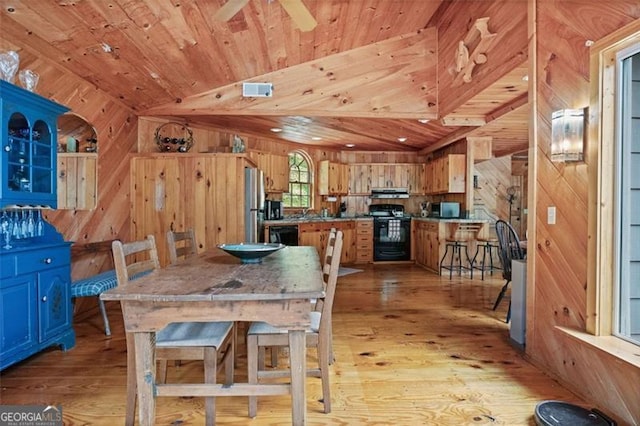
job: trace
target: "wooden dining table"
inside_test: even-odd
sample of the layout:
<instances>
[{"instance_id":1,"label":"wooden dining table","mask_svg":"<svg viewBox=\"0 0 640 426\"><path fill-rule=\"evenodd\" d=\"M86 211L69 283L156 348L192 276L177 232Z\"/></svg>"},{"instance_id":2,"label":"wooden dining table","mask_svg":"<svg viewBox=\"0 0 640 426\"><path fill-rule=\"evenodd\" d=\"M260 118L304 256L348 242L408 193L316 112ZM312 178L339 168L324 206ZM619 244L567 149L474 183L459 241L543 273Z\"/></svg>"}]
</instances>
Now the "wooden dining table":
<instances>
[{"instance_id":1,"label":"wooden dining table","mask_svg":"<svg viewBox=\"0 0 640 426\"><path fill-rule=\"evenodd\" d=\"M133 335L135 356L139 420L141 425L153 425L155 419L156 397L169 396L190 396L194 397L292 394L292 425L306 425L306 342L305 331L310 325L311 300L324 297L322 273L318 254L313 246L292 247L288 246L262 259L258 264L242 264L240 260L216 248L188 259L181 263L156 270L149 274L103 293L101 299L120 301L123 312L125 331ZM155 359L155 333L172 322L203 321L261 321L288 330L290 347L291 377L290 383L253 384L235 383L230 386L219 384L156 384Z\"/></svg>"}]
</instances>

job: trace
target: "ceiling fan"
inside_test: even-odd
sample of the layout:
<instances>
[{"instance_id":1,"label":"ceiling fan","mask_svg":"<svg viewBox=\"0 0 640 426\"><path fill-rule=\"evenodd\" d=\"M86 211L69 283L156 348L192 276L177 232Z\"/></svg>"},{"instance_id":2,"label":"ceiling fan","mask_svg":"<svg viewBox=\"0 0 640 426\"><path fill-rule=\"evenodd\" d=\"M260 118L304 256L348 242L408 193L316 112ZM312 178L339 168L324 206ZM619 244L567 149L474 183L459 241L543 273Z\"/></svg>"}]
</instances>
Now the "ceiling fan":
<instances>
[{"instance_id":1,"label":"ceiling fan","mask_svg":"<svg viewBox=\"0 0 640 426\"><path fill-rule=\"evenodd\" d=\"M316 27L317 23L314 18L301 0L278 0L281 5L292 19L299 29L304 32L311 31ZM250 0L228 0L218 11L214 18L217 20L226 22L239 12Z\"/></svg>"}]
</instances>

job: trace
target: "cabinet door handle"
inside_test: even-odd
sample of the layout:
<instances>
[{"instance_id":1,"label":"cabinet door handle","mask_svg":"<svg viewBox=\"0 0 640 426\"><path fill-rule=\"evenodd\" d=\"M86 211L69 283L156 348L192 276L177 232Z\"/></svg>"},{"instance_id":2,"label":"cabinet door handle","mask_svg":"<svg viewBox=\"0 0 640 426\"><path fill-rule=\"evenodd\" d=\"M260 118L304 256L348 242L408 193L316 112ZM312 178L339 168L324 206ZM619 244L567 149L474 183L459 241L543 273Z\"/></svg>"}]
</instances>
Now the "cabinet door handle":
<instances>
[{"instance_id":1,"label":"cabinet door handle","mask_svg":"<svg viewBox=\"0 0 640 426\"><path fill-rule=\"evenodd\" d=\"M51 258L46 258L42 261L46 264L51 264L53 262Z\"/></svg>"},{"instance_id":2,"label":"cabinet door handle","mask_svg":"<svg viewBox=\"0 0 640 426\"><path fill-rule=\"evenodd\" d=\"M46 302L47 300L47 296L43 296L42 298L42 302Z\"/></svg>"}]
</instances>

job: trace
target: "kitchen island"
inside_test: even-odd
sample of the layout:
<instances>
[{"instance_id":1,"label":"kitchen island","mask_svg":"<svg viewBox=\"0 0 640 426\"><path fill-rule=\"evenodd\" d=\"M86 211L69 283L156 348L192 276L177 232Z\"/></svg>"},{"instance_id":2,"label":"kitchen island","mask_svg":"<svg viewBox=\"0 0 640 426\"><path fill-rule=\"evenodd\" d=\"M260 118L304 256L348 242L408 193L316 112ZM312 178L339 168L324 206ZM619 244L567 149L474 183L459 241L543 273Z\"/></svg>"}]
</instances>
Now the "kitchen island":
<instances>
[{"instance_id":1,"label":"kitchen island","mask_svg":"<svg viewBox=\"0 0 640 426\"><path fill-rule=\"evenodd\" d=\"M446 238L453 236L465 239L469 241L468 248L469 254L472 258L476 250L477 238L485 238L489 236L490 226L491 221L486 219L462 219L414 218L412 221L413 226L414 256L416 264L420 265L436 273L439 273L440 261L444 255L446 250ZM469 230L466 228L474 228L474 230Z\"/></svg>"}]
</instances>

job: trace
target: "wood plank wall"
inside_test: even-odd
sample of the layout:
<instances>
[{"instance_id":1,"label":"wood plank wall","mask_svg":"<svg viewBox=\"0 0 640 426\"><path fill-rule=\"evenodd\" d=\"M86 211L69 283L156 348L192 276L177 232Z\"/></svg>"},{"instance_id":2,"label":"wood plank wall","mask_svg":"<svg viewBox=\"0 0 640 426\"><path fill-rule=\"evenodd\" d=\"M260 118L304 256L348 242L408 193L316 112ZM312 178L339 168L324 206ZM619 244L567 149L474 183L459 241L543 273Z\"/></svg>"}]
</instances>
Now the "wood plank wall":
<instances>
[{"instance_id":1,"label":"wood plank wall","mask_svg":"<svg viewBox=\"0 0 640 426\"><path fill-rule=\"evenodd\" d=\"M589 48L584 44L588 40L596 41L633 20L640 18L640 11L637 0L616 0L604 2L599 0L553 1L531 0L536 2L537 26L537 88L538 106L536 110L538 139L535 147L537 158L537 179L534 183L537 196L536 205L536 246L529 249L529 258L535 260L535 276L528 296L533 302L533 311L527 313L527 354L532 360L558 377L573 390L595 406L620 419L623 424L640 424L640 405L638 401L637 385L640 381L640 372L635 368L587 345L558 332L556 326L565 326L585 331L588 222L588 193L587 158L584 164L551 163L549 154L551 112L557 109L587 107L589 102ZM547 225L547 206L557 206L557 225Z\"/></svg>"}]
</instances>

